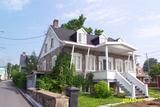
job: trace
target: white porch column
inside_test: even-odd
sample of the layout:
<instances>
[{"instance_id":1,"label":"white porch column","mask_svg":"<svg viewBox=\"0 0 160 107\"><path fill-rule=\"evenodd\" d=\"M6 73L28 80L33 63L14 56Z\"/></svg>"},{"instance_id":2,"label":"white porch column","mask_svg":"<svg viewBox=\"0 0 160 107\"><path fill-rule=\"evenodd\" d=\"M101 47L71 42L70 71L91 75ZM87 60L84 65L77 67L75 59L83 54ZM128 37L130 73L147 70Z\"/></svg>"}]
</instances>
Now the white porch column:
<instances>
[{"instance_id":1,"label":"white porch column","mask_svg":"<svg viewBox=\"0 0 160 107\"><path fill-rule=\"evenodd\" d=\"M90 48L88 48L88 50L86 58L86 63L85 74L85 78L88 70L89 59L90 49Z\"/></svg>"},{"instance_id":2,"label":"white porch column","mask_svg":"<svg viewBox=\"0 0 160 107\"><path fill-rule=\"evenodd\" d=\"M135 54L136 53L132 52L132 56L133 64L133 71L136 72L136 68L135 59Z\"/></svg>"},{"instance_id":3,"label":"white porch column","mask_svg":"<svg viewBox=\"0 0 160 107\"><path fill-rule=\"evenodd\" d=\"M108 71L108 47L106 45L105 50L106 62L106 71Z\"/></svg>"},{"instance_id":4,"label":"white porch column","mask_svg":"<svg viewBox=\"0 0 160 107\"><path fill-rule=\"evenodd\" d=\"M126 73L127 72L129 71L130 62L129 64L130 60L130 54L128 55L128 59L127 66L129 67L126 67L127 69Z\"/></svg>"},{"instance_id":5,"label":"white porch column","mask_svg":"<svg viewBox=\"0 0 160 107\"><path fill-rule=\"evenodd\" d=\"M73 57L75 45L72 46L71 59L70 64L70 68L71 70L73 59Z\"/></svg>"}]
</instances>

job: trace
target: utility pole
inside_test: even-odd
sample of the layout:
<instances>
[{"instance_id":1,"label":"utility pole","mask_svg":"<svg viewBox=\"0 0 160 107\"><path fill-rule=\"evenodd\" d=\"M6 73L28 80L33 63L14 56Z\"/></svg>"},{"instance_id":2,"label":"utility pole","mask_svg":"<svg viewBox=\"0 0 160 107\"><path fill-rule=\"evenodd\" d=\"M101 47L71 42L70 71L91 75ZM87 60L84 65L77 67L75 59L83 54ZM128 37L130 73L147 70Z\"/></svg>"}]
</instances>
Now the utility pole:
<instances>
[{"instance_id":1,"label":"utility pole","mask_svg":"<svg viewBox=\"0 0 160 107\"><path fill-rule=\"evenodd\" d=\"M146 52L146 57L148 65L148 73L150 70L149 61L148 54Z\"/></svg>"}]
</instances>

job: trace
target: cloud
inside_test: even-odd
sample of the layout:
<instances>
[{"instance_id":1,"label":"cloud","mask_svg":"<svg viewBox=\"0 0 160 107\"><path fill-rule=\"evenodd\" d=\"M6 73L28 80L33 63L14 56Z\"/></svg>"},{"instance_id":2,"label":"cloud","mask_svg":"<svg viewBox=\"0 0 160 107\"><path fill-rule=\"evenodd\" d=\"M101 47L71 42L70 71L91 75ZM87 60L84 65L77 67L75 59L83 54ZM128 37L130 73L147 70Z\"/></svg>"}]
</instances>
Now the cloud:
<instances>
[{"instance_id":1,"label":"cloud","mask_svg":"<svg viewBox=\"0 0 160 107\"><path fill-rule=\"evenodd\" d=\"M160 26L154 25L156 26L151 26L144 28L139 29L135 32L137 32L136 35L143 37L160 37Z\"/></svg>"},{"instance_id":2,"label":"cloud","mask_svg":"<svg viewBox=\"0 0 160 107\"><path fill-rule=\"evenodd\" d=\"M9 9L14 10L23 10L24 7L28 4L29 4L31 0L5 0L4 3Z\"/></svg>"},{"instance_id":3,"label":"cloud","mask_svg":"<svg viewBox=\"0 0 160 107\"><path fill-rule=\"evenodd\" d=\"M66 18L72 19L73 18L77 17L81 14L85 14L83 15L86 16L88 21L90 21L103 22L112 24L119 23L127 19L127 16L126 11L123 10L117 7L111 6L107 5L109 6L105 6L105 3L99 2L97 1L99 0L89 0L87 1L92 1L94 2L89 5L90 6L86 5L79 9L74 10L67 12L66 12L62 15Z\"/></svg>"},{"instance_id":4,"label":"cloud","mask_svg":"<svg viewBox=\"0 0 160 107\"><path fill-rule=\"evenodd\" d=\"M71 19L74 18L78 17L81 13L80 10L77 10L69 12L63 14L64 17L67 18Z\"/></svg>"},{"instance_id":5,"label":"cloud","mask_svg":"<svg viewBox=\"0 0 160 107\"><path fill-rule=\"evenodd\" d=\"M56 4L56 8L59 9L61 9L65 6L62 4Z\"/></svg>"}]
</instances>

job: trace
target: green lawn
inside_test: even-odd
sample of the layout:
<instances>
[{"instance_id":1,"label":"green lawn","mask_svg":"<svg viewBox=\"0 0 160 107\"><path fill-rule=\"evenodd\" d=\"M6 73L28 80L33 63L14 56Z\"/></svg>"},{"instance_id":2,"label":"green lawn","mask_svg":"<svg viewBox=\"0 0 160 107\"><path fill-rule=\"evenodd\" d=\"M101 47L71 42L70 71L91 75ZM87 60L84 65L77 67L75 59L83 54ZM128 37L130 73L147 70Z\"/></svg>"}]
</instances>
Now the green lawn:
<instances>
[{"instance_id":1,"label":"green lawn","mask_svg":"<svg viewBox=\"0 0 160 107\"><path fill-rule=\"evenodd\" d=\"M95 98L89 95L84 94L80 94L78 100L78 104L79 102L78 107L96 107L100 105L102 105L114 103L122 102L124 99L125 98L120 98L112 96L107 98L102 99L98 98ZM153 88L149 88L149 96L152 97L156 98L160 98L160 89Z\"/></svg>"},{"instance_id":2,"label":"green lawn","mask_svg":"<svg viewBox=\"0 0 160 107\"><path fill-rule=\"evenodd\" d=\"M152 97L156 98L160 98L160 89L158 89L151 87L153 88L149 88L149 96Z\"/></svg>"},{"instance_id":3,"label":"green lawn","mask_svg":"<svg viewBox=\"0 0 160 107\"><path fill-rule=\"evenodd\" d=\"M111 96L111 97L106 98L102 99L98 98L91 97L93 96L82 94L84 95L79 95L79 97L78 102L79 100L78 104L79 102L78 107L97 107L97 106L106 104L111 103L115 103L122 102L124 98L119 98Z\"/></svg>"}]
</instances>

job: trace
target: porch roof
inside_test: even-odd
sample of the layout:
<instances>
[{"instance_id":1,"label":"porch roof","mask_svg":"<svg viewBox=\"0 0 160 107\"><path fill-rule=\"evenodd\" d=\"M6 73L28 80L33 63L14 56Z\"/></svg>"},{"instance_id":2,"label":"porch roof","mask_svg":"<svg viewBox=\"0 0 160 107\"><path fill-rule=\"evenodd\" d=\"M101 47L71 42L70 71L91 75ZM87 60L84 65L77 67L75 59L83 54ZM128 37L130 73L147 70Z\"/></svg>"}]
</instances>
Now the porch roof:
<instances>
[{"instance_id":1,"label":"porch roof","mask_svg":"<svg viewBox=\"0 0 160 107\"><path fill-rule=\"evenodd\" d=\"M124 42L108 42L108 41L101 44L94 46L95 45L91 45L79 43L67 41L63 41L64 45L68 46L72 46L75 45L75 46L80 48L83 49L87 49L89 48L93 50L98 51L104 52L105 50L105 46L109 47L108 48L108 52L113 53L124 55L126 55L131 54L128 52L132 52L137 51L135 50L137 49L132 46Z\"/></svg>"}]
</instances>

